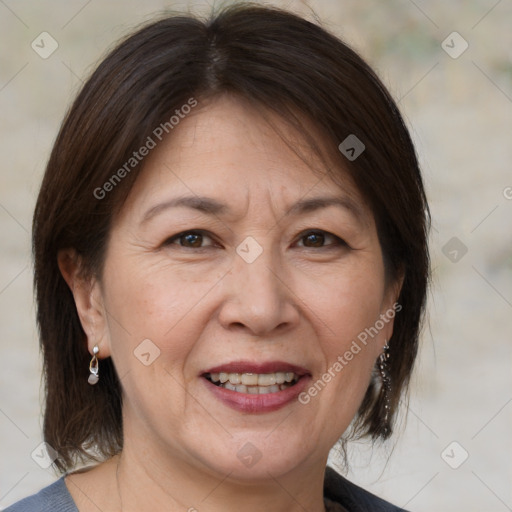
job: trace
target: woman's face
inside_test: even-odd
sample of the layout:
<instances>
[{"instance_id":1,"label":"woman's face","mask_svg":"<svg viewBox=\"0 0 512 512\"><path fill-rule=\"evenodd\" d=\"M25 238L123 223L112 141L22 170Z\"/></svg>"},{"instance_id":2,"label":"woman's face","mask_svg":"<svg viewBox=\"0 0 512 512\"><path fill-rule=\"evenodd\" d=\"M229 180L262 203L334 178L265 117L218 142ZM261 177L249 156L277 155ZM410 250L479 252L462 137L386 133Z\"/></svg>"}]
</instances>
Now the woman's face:
<instances>
[{"instance_id":1,"label":"woman's face","mask_svg":"<svg viewBox=\"0 0 512 512\"><path fill-rule=\"evenodd\" d=\"M98 342L101 358L111 355L122 383L125 447L136 447L142 458L165 466L167 461L212 473L253 480L325 463L329 450L353 419L368 386L374 364L392 330L391 310L398 290L386 289L383 259L372 214L347 176L344 187L332 183L319 160L309 154L308 165L248 106L223 98L181 120L169 137L152 150L129 197L112 228L101 283L94 283L93 294L99 312L89 336L90 348ZM295 146L305 143L294 138Z\"/></svg>"}]
</instances>

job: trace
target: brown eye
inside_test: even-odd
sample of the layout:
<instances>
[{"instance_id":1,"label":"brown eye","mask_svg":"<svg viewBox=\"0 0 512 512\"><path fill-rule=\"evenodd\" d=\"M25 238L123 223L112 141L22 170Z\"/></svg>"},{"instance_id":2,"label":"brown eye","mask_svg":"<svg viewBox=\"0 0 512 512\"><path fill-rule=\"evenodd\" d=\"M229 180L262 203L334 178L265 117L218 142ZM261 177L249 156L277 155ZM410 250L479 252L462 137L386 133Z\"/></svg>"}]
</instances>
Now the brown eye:
<instances>
[{"instance_id":1,"label":"brown eye","mask_svg":"<svg viewBox=\"0 0 512 512\"><path fill-rule=\"evenodd\" d=\"M342 246L347 246L346 242L337 236L327 232L321 231L309 231L302 235L299 239L299 246L309 248L320 248L329 249Z\"/></svg>"},{"instance_id":2,"label":"brown eye","mask_svg":"<svg viewBox=\"0 0 512 512\"><path fill-rule=\"evenodd\" d=\"M323 233L312 232L307 235L303 237L304 243L305 246L310 247L321 247L323 246L325 241L325 237Z\"/></svg>"},{"instance_id":3,"label":"brown eye","mask_svg":"<svg viewBox=\"0 0 512 512\"><path fill-rule=\"evenodd\" d=\"M195 231L186 231L173 236L164 242L164 246L176 246L191 249L201 249L209 247L214 245L211 237L201 232Z\"/></svg>"},{"instance_id":4,"label":"brown eye","mask_svg":"<svg viewBox=\"0 0 512 512\"><path fill-rule=\"evenodd\" d=\"M203 237L201 234L193 233L189 233L179 237L180 242L182 246L196 248L201 247L202 243Z\"/></svg>"}]
</instances>

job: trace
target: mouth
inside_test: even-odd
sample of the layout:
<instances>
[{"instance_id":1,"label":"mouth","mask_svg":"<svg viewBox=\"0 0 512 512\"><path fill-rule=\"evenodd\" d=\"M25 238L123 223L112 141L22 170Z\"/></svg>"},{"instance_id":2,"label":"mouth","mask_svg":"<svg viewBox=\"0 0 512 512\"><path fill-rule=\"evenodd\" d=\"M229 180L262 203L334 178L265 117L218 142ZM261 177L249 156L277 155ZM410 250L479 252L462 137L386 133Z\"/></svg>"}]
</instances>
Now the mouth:
<instances>
[{"instance_id":1,"label":"mouth","mask_svg":"<svg viewBox=\"0 0 512 512\"><path fill-rule=\"evenodd\" d=\"M299 381L300 376L294 372L254 373L250 372L246 373L213 372L204 374L205 378L215 385L234 392L250 394L261 394L276 393L287 389L295 385Z\"/></svg>"},{"instance_id":2,"label":"mouth","mask_svg":"<svg viewBox=\"0 0 512 512\"><path fill-rule=\"evenodd\" d=\"M211 368L200 374L210 391L219 399L227 405L242 412L268 412L276 410L296 400L296 398L306 386L311 376L310 372L302 367L283 362L256 363L244 361L229 363Z\"/></svg>"}]
</instances>

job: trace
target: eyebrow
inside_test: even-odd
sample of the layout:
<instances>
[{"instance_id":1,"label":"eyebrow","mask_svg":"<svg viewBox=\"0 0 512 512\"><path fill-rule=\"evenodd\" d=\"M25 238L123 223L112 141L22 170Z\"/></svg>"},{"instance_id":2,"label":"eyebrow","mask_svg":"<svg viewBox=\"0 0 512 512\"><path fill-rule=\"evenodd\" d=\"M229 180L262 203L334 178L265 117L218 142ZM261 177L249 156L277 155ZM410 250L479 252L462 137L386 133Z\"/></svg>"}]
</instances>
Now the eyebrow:
<instances>
[{"instance_id":1,"label":"eyebrow","mask_svg":"<svg viewBox=\"0 0 512 512\"><path fill-rule=\"evenodd\" d=\"M214 215L220 215L229 211L229 207L226 205L212 198L196 196L187 196L183 197L177 197L151 207L144 215L141 223L145 223L162 212L170 208L183 207L194 209L207 214Z\"/></svg>"},{"instance_id":2,"label":"eyebrow","mask_svg":"<svg viewBox=\"0 0 512 512\"><path fill-rule=\"evenodd\" d=\"M359 221L364 222L365 216L362 209L357 203L347 196L329 196L327 197L316 197L308 199L304 199L299 201L293 205L287 210L286 215L299 215L311 212L332 206L338 206L350 212Z\"/></svg>"},{"instance_id":3,"label":"eyebrow","mask_svg":"<svg viewBox=\"0 0 512 512\"><path fill-rule=\"evenodd\" d=\"M209 197L195 196L185 196L171 199L151 207L143 216L141 223L142 224L147 222L164 211L172 208L183 207L193 209L212 216L227 214L231 212L229 206L214 199ZM347 196L329 196L325 197L317 197L300 200L294 204L285 212L285 216L297 216L333 206L341 207L350 213L361 223L365 223L365 216L362 209L357 203Z\"/></svg>"}]
</instances>

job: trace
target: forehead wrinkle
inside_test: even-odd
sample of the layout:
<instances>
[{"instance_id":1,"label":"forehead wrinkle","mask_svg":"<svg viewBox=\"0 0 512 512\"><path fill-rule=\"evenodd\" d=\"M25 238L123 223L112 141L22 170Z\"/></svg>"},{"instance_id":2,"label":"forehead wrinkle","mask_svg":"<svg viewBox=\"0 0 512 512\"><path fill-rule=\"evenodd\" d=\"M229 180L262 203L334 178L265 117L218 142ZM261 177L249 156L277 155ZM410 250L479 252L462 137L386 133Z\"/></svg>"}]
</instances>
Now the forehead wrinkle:
<instances>
[{"instance_id":1,"label":"forehead wrinkle","mask_svg":"<svg viewBox=\"0 0 512 512\"><path fill-rule=\"evenodd\" d=\"M263 224L269 215L276 223L281 215L279 211L279 204L285 203L281 197L275 198L274 195L275 189L278 188L282 190L286 190L286 188L281 186L277 187L273 187L270 180L266 186L252 187L249 182L245 182L246 188L244 192L244 200L240 210L236 211L229 206L227 202L228 211L232 212L233 216L236 221L242 221L248 217L251 213Z\"/></svg>"}]
</instances>

